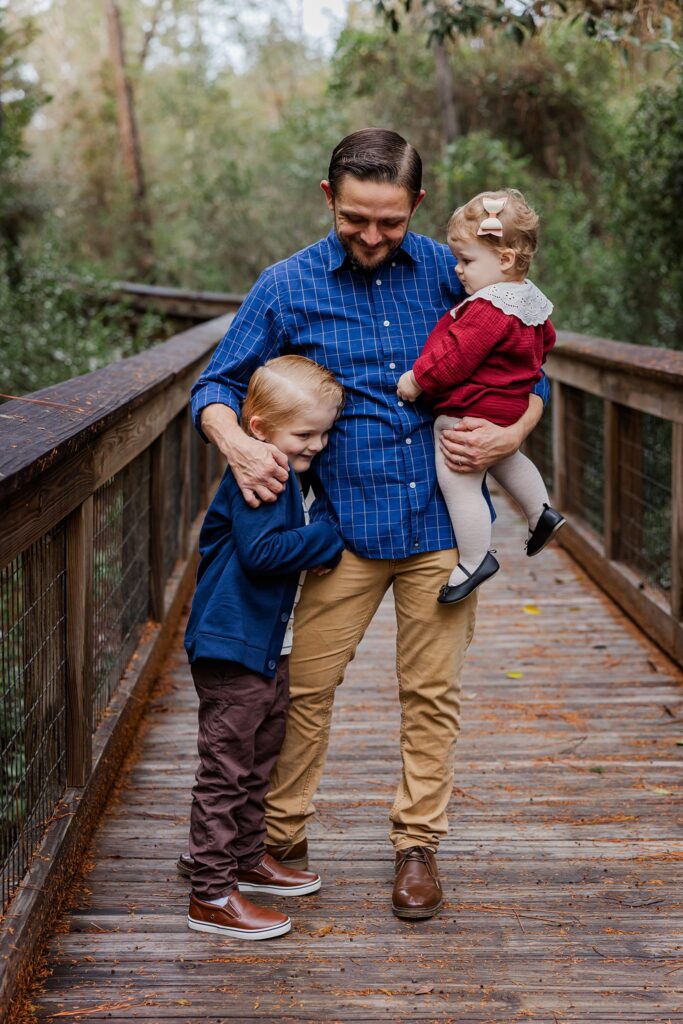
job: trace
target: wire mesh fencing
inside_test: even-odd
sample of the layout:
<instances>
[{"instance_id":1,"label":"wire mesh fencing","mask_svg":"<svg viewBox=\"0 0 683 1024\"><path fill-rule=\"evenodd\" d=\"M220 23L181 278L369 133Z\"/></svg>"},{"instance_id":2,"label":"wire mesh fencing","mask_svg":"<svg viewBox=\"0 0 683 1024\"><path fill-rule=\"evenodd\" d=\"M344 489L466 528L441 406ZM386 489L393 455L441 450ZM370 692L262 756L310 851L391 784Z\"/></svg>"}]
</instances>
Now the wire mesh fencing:
<instances>
[{"instance_id":1,"label":"wire mesh fencing","mask_svg":"<svg viewBox=\"0 0 683 1024\"><path fill-rule=\"evenodd\" d=\"M96 728L135 648L148 617L149 597L150 465L149 452L145 451L126 467L97 490L94 496L93 590L93 702L92 729Z\"/></svg>"},{"instance_id":2,"label":"wire mesh fencing","mask_svg":"<svg viewBox=\"0 0 683 1024\"><path fill-rule=\"evenodd\" d=\"M0 663L1 669L0 734L0 883L4 910L26 871L65 785L66 776L65 729L66 614L65 607L65 532L63 525L46 534L0 571Z\"/></svg>"},{"instance_id":3,"label":"wire mesh fencing","mask_svg":"<svg viewBox=\"0 0 683 1024\"><path fill-rule=\"evenodd\" d=\"M598 533L602 534L604 518L604 403L600 397L569 387L564 387L566 412L564 426L566 434L565 448L566 452L567 506L566 511L573 513L583 519Z\"/></svg>"},{"instance_id":4,"label":"wire mesh fencing","mask_svg":"<svg viewBox=\"0 0 683 1024\"><path fill-rule=\"evenodd\" d=\"M671 586L672 563L671 556L672 502L671 485L672 453L672 427L670 422L650 415L630 413L628 430L623 430L620 440L621 472L620 519L619 553L621 560L631 567L649 583L668 593Z\"/></svg>"}]
</instances>

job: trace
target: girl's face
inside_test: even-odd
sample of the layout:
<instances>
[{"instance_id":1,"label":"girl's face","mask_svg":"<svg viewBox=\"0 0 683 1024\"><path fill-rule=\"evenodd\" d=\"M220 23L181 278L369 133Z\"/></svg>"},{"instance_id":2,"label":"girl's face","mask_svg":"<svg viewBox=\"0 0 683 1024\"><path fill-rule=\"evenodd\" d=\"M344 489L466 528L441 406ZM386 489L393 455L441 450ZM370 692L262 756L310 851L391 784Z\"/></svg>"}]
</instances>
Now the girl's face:
<instances>
[{"instance_id":1,"label":"girl's face","mask_svg":"<svg viewBox=\"0 0 683 1024\"><path fill-rule=\"evenodd\" d=\"M337 417L339 410L338 405L329 402L311 406L294 415L288 422L269 429L265 428L259 416L252 417L250 427L252 434L257 438L271 443L286 455L292 468L297 472L303 472L309 468L314 457L322 451L327 444L329 432Z\"/></svg>"},{"instance_id":2,"label":"girl's face","mask_svg":"<svg viewBox=\"0 0 683 1024\"><path fill-rule=\"evenodd\" d=\"M492 284L516 280L512 272L514 268L515 255L512 249L494 249L475 238L467 241L455 240L448 242L451 250L458 261L455 271L468 296Z\"/></svg>"}]
</instances>

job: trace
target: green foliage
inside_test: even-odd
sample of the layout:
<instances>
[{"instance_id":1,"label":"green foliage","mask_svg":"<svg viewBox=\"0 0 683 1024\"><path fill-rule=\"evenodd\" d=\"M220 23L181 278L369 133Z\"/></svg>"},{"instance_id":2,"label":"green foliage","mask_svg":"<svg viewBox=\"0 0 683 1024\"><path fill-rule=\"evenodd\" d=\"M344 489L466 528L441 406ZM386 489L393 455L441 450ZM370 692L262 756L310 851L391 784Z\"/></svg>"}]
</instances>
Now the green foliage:
<instances>
[{"instance_id":1,"label":"green foliage","mask_svg":"<svg viewBox=\"0 0 683 1024\"><path fill-rule=\"evenodd\" d=\"M666 48L680 55L680 46L675 37L675 27L680 26L681 12L679 0L655 0L645 5L639 0L523 0L518 4L508 4L501 0L423 0L418 9L430 39L440 40L481 34L486 28L500 29L521 45L551 21L567 21L579 25L587 38L619 45L625 50L644 44L657 48ZM412 0L375 0L376 9L395 32L400 32L405 16L414 13L416 6Z\"/></svg>"},{"instance_id":2,"label":"green foliage","mask_svg":"<svg viewBox=\"0 0 683 1024\"><path fill-rule=\"evenodd\" d=\"M627 255L618 287L626 311L637 325L637 334L631 340L683 348L683 210L681 203L683 190L683 64L673 88L656 87L644 90L625 132L619 174L614 180L615 212L613 227L615 239L621 251Z\"/></svg>"},{"instance_id":3,"label":"green foliage","mask_svg":"<svg viewBox=\"0 0 683 1024\"><path fill-rule=\"evenodd\" d=\"M65 281L65 265L58 250L46 243L38 254L26 259L22 279L17 287L11 287L5 274L0 273L0 392L12 395L21 395L95 369L146 348L164 334L160 318L154 315L136 316L125 303L112 304L107 300L108 284L92 272L79 268L77 287Z\"/></svg>"}]
</instances>

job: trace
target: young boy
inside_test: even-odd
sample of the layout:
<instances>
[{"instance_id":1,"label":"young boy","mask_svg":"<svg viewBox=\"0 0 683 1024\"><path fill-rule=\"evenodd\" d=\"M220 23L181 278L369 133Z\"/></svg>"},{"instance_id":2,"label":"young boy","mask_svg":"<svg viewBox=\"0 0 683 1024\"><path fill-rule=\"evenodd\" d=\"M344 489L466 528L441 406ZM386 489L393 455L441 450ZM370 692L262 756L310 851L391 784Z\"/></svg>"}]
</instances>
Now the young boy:
<instances>
[{"instance_id":1,"label":"young boy","mask_svg":"<svg viewBox=\"0 0 683 1024\"><path fill-rule=\"evenodd\" d=\"M286 868L265 852L264 800L269 777L283 741L288 699L288 654L292 649L293 613L305 569L327 573L339 562L344 545L337 528L329 521L308 524L297 474L306 471L322 448L343 404L343 389L330 372L301 356L282 356L263 365L251 377L242 413L242 425L253 437L276 446L289 460L290 478L276 501L253 508L246 503L230 469L226 470L199 534L201 559L185 643L199 700L198 767L191 811L190 858L182 858L192 869L192 893L187 923L191 929L250 939L267 939L291 930L289 916L254 904L241 893L254 892L282 895L302 895L319 890L322 880L314 873Z\"/></svg>"}]
</instances>

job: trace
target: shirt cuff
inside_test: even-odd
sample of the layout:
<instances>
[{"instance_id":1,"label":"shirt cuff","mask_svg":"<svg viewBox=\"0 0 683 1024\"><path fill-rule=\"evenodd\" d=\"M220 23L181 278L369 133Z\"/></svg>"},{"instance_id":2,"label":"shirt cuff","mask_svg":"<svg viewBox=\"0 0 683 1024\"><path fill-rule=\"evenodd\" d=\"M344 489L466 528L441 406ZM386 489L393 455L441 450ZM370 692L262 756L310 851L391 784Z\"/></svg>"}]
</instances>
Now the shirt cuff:
<instances>
[{"instance_id":1,"label":"shirt cuff","mask_svg":"<svg viewBox=\"0 0 683 1024\"><path fill-rule=\"evenodd\" d=\"M241 410L239 402L229 387L215 382L211 382L200 389L192 396L192 415L195 428L206 443L210 443L201 428L201 413L206 406L213 404L224 404L234 411L239 421Z\"/></svg>"},{"instance_id":2,"label":"shirt cuff","mask_svg":"<svg viewBox=\"0 0 683 1024\"><path fill-rule=\"evenodd\" d=\"M548 404L551 392L549 380L544 373L541 378L534 386L531 393L536 395L542 399L544 406Z\"/></svg>"}]
</instances>

